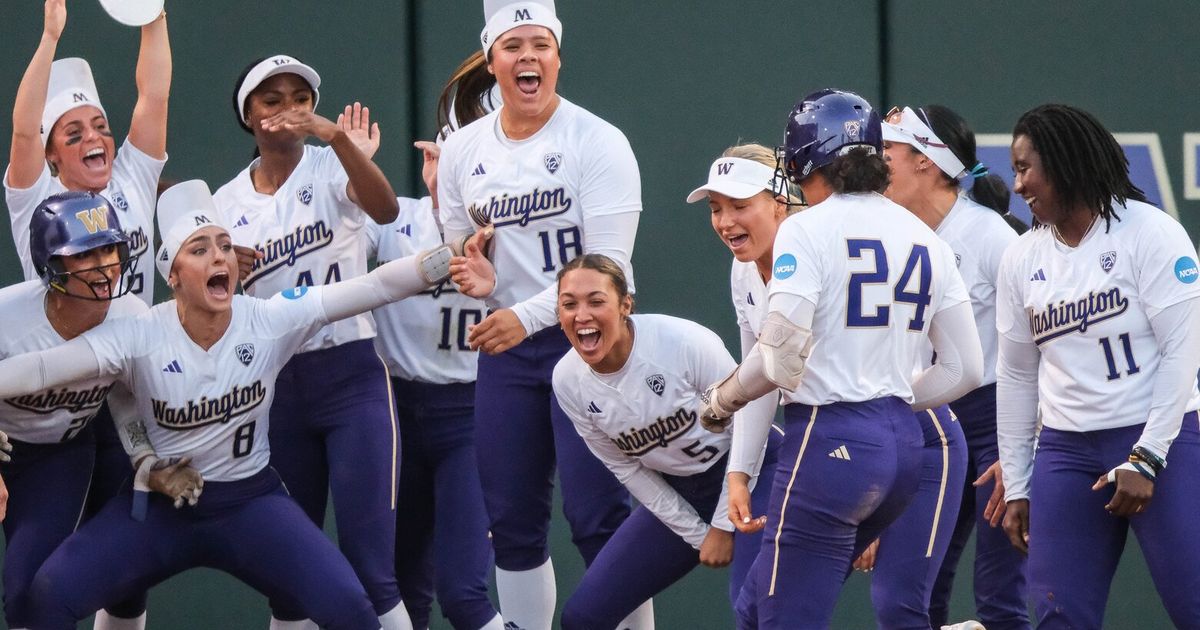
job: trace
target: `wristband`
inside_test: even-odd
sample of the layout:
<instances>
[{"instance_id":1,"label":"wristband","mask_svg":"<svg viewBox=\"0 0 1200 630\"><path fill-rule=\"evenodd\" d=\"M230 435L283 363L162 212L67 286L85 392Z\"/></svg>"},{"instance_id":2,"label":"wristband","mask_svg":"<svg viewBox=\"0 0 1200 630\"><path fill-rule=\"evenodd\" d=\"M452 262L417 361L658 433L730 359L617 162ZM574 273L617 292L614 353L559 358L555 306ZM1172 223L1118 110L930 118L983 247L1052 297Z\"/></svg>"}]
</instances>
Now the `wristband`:
<instances>
[{"instance_id":1,"label":"wristband","mask_svg":"<svg viewBox=\"0 0 1200 630\"><path fill-rule=\"evenodd\" d=\"M1143 446L1135 446L1132 450L1129 456L1129 461L1132 463L1140 462L1150 467L1156 476L1166 467L1166 461L1159 457Z\"/></svg>"}]
</instances>

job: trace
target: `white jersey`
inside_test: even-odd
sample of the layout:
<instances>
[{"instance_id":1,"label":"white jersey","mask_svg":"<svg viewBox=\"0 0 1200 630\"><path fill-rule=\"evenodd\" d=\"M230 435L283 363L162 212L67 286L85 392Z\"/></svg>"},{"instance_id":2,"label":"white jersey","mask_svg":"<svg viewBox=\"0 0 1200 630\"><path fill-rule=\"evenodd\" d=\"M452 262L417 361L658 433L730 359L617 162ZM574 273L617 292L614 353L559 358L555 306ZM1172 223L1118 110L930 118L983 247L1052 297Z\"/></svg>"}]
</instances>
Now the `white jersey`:
<instances>
[{"instance_id":1,"label":"white jersey","mask_svg":"<svg viewBox=\"0 0 1200 630\"><path fill-rule=\"evenodd\" d=\"M912 403L913 366L919 361L934 314L969 300L950 247L914 215L877 193L836 194L804 211L786 218L776 235L770 296L785 293L798 296L816 304L812 329L813 345L803 380L795 392L783 392L784 401L818 406L839 401L860 402L892 395Z\"/></svg>"},{"instance_id":2,"label":"white jersey","mask_svg":"<svg viewBox=\"0 0 1200 630\"><path fill-rule=\"evenodd\" d=\"M478 354L467 345L467 328L482 321L486 310L482 302L457 292L452 282L447 281L415 296L375 309L373 313L378 329L375 346L394 377L437 384L474 382L476 378ZM431 199L427 197L420 200L399 198L400 214L392 224L381 226L368 220L365 230L369 258L374 257L381 264L437 247L442 243L440 228L433 213Z\"/></svg>"},{"instance_id":3,"label":"white jersey","mask_svg":"<svg viewBox=\"0 0 1200 630\"><path fill-rule=\"evenodd\" d=\"M563 265L582 253L596 250L583 226L590 217L641 211L639 171L629 143L618 129L563 98L545 127L526 140L508 140L501 128L498 110L464 127L445 140L439 166L439 199L447 234L467 233L476 229L470 215L489 217L496 229L491 251L498 284L488 303L495 308L513 307L540 294L545 307L539 309L538 326L552 325L556 274ZM518 315L527 326L531 316L518 310ZM634 278L629 276L631 292Z\"/></svg>"},{"instance_id":4,"label":"white jersey","mask_svg":"<svg viewBox=\"0 0 1200 630\"><path fill-rule=\"evenodd\" d=\"M101 377L3 400L0 404L0 429L16 440L33 443L58 443L72 438L90 422L105 401L114 381L113 377ZM0 359L56 347L65 341L53 327L45 313L46 288L41 280L31 280L0 289L0 310L8 321L19 325L0 326ZM126 295L111 301L105 322L135 316L149 309L138 297Z\"/></svg>"},{"instance_id":5,"label":"white jersey","mask_svg":"<svg viewBox=\"0 0 1200 630\"><path fill-rule=\"evenodd\" d=\"M369 217L347 195L348 177L332 148L306 145L303 156L287 180L272 196L260 193L254 189L251 173L259 163L258 158L214 194L213 199L235 244L254 248L264 255L241 280L244 291L250 296L269 297L292 287L330 284L367 273L367 261L361 232ZM327 325L304 344L301 351L329 348L351 341L375 336L374 322L369 312Z\"/></svg>"},{"instance_id":6,"label":"white jersey","mask_svg":"<svg viewBox=\"0 0 1200 630\"><path fill-rule=\"evenodd\" d=\"M997 357L998 341L995 328L996 300L996 280L1001 259L1006 248L1017 239L1017 234L998 213L960 195L956 203L935 231L954 251L957 267L969 294L983 352L984 374L981 385L996 383L995 369Z\"/></svg>"},{"instance_id":7,"label":"white jersey","mask_svg":"<svg viewBox=\"0 0 1200 630\"><path fill-rule=\"evenodd\" d=\"M729 451L730 433L710 433L699 423L700 395L708 386L727 376L737 365L715 333L693 322L664 315L636 315L631 316L635 336L632 351L621 371L611 374L595 373L575 351L569 351L554 368L553 385L556 398L592 451L659 519L696 548L703 541L709 521L731 531L725 501L720 501L714 514L701 518L675 491L663 492L666 482L649 471L678 476L691 476L705 471Z\"/></svg>"},{"instance_id":8,"label":"white jersey","mask_svg":"<svg viewBox=\"0 0 1200 630\"><path fill-rule=\"evenodd\" d=\"M731 297L739 328L743 333L747 333L756 338L761 332L763 323L769 313L768 306L768 286L762 279L754 262L742 262L734 258L730 275Z\"/></svg>"},{"instance_id":9,"label":"white jersey","mask_svg":"<svg viewBox=\"0 0 1200 630\"><path fill-rule=\"evenodd\" d=\"M292 289L267 300L238 295L233 296L232 319L222 338L207 351L195 344L184 330L178 318L176 301L162 303L139 317L109 321L83 334L97 357L101 374L120 377L134 395L139 416L144 419L148 439L160 457L188 456L206 481L231 481L249 477L269 464L269 411L274 395L277 375L303 342L326 322L319 287Z\"/></svg>"},{"instance_id":10,"label":"white jersey","mask_svg":"<svg viewBox=\"0 0 1200 630\"><path fill-rule=\"evenodd\" d=\"M126 139L115 155L109 185L99 193L110 201L130 242L130 254L138 256L132 271L131 292L140 298L148 306L152 306L155 274L154 265L154 214L157 202L157 189L160 175L166 162L147 155ZM34 210L47 197L67 190L57 177L51 176L49 167L45 166L37 181L28 189L15 189L8 186L8 172L4 177L6 197L13 236L26 280L38 279L30 254L30 238L29 229Z\"/></svg>"},{"instance_id":11,"label":"white jersey","mask_svg":"<svg viewBox=\"0 0 1200 630\"><path fill-rule=\"evenodd\" d=\"M1137 425L1147 421L1161 354L1149 319L1171 305L1200 296L1195 249L1182 226L1163 212L1145 203L1129 201L1125 209L1113 202L1120 220L1112 220L1108 231L1100 218L1075 249L1058 242L1050 228L1030 230L1004 253L999 280L1010 299L997 305L998 332L1019 343L1036 344L1040 354L1038 386L1039 408L1043 424L1054 429L1081 432ZM1185 410L1200 409L1200 397L1194 384Z\"/></svg>"}]
</instances>

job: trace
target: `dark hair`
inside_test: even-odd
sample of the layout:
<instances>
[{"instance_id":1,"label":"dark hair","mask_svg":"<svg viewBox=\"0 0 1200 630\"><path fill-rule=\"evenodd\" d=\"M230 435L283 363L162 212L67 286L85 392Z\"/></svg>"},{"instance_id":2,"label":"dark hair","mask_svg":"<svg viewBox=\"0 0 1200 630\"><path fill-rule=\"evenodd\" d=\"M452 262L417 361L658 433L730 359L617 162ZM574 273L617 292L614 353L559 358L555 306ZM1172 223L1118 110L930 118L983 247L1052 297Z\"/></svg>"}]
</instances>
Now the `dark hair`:
<instances>
[{"instance_id":1,"label":"dark hair","mask_svg":"<svg viewBox=\"0 0 1200 630\"><path fill-rule=\"evenodd\" d=\"M557 274L556 283L560 285L563 278L568 272L579 269L589 269L608 276L616 291L619 299L623 300L630 295L626 275L621 265L607 255L591 253L577 256L566 264Z\"/></svg>"},{"instance_id":2,"label":"dark hair","mask_svg":"<svg viewBox=\"0 0 1200 630\"><path fill-rule=\"evenodd\" d=\"M977 157L977 147L975 135L964 118L952 110L942 105L932 104L917 109L917 113L931 129L972 174L974 181L968 195L970 199L1003 215L1008 212L1011 192L999 175L987 172ZM943 173L943 176L957 186L959 180ZM976 176L980 172L987 173Z\"/></svg>"},{"instance_id":3,"label":"dark hair","mask_svg":"<svg viewBox=\"0 0 1200 630\"><path fill-rule=\"evenodd\" d=\"M242 70L235 82L231 98L233 107L238 124L248 133L254 134L252 130L246 122L246 112L240 107L238 97L239 92L249 73L252 69L269 57L262 57L253 61Z\"/></svg>"},{"instance_id":4,"label":"dark hair","mask_svg":"<svg viewBox=\"0 0 1200 630\"><path fill-rule=\"evenodd\" d=\"M1015 232L1019 235L1023 234L1029 230L1030 226L1014 215L1008 212L1004 212L1001 216Z\"/></svg>"},{"instance_id":5,"label":"dark hair","mask_svg":"<svg viewBox=\"0 0 1200 630\"><path fill-rule=\"evenodd\" d=\"M828 180L831 186L837 193L882 192L888 187L890 179L889 168L879 153L871 151L869 147L857 146L838 156L829 164L820 169Z\"/></svg>"},{"instance_id":6,"label":"dark hair","mask_svg":"<svg viewBox=\"0 0 1200 630\"><path fill-rule=\"evenodd\" d=\"M1107 231L1113 218L1120 220L1113 208L1113 198L1123 205L1128 200L1147 202L1144 193L1130 181L1128 159L1115 139L1093 115L1080 109L1060 104L1045 104L1028 111L1020 117L1012 132L1013 137L1027 136L1041 159L1042 167L1058 196L1068 208L1082 205L1104 218Z\"/></svg>"},{"instance_id":7,"label":"dark hair","mask_svg":"<svg viewBox=\"0 0 1200 630\"><path fill-rule=\"evenodd\" d=\"M489 110L482 103L496 83L496 77L487 71L487 63L482 51L476 51L459 65L451 75L438 98L437 105L437 116L438 132L443 138L459 128L471 123L487 114ZM453 107L453 121L458 124L453 126L450 114Z\"/></svg>"}]
</instances>

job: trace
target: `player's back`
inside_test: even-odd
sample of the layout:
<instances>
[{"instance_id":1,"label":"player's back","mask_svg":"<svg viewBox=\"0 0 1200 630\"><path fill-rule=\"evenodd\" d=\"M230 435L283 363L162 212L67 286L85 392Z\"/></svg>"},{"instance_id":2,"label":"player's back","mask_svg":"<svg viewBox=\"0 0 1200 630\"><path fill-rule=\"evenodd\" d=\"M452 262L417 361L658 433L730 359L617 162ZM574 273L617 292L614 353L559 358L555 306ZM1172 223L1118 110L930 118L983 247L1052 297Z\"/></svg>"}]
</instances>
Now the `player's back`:
<instances>
[{"instance_id":1,"label":"player's back","mask_svg":"<svg viewBox=\"0 0 1200 630\"><path fill-rule=\"evenodd\" d=\"M911 373L928 333L934 313L969 299L954 264L954 254L936 234L905 209L875 193L848 194L838 194L783 222L775 242L775 259L770 294L792 293L817 304L812 328L814 342L803 381L795 393L785 395L786 401L817 405L841 401L857 402L893 395L911 402Z\"/></svg>"}]
</instances>

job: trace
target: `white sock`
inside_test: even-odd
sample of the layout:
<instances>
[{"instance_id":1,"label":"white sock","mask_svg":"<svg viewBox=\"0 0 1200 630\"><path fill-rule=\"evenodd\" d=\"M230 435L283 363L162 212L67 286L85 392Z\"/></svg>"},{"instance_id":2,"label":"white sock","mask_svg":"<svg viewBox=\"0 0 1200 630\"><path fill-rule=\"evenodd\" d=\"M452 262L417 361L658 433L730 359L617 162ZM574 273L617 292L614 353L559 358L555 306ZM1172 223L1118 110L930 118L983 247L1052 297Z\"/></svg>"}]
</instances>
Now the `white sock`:
<instances>
[{"instance_id":1,"label":"white sock","mask_svg":"<svg viewBox=\"0 0 1200 630\"><path fill-rule=\"evenodd\" d=\"M507 625L514 625L521 630L550 630L553 620L556 601L556 588L554 572L551 560L547 559L544 564L536 568L524 571L509 571L497 568L496 577L501 613Z\"/></svg>"},{"instance_id":2,"label":"white sock","mask_svg":"<svg viewBox=\"0 0 1200 630\"><path fill-rule=\"evenodd\" d=\"M382 630L414 630L405 606L401 601L398 605L383 615L379 616L379 620Z\"/></svg>"},{"instance_id":3,"label":"white sock","mask_svg":"<svg viewBox=\"0 0 1200 630\"><path fill-rule=\"evenodd\" d=\"M478 630L505 630L504 619L498 614Z\"/></svg>"},{"instance_id":4,"label":"white sock","mask_svg":"<svg viewBox=\"0 0 1200 630\"><path fill-rule=\"evenodd\" d=\"M136 618L123 618L110 615L102 609L95 614L93 630L145 630L146 622L146 612L144 612Z\"/></svg>"},{"instance_id":5,"label":"white sock","mask_svg":"<svg viewBox=\"0 0 1200 630\"><path fill-rule=\"evenodd\" d=\"M270 623L269 630L319 630L318 626L312 621L307 619L295 621L284 621L272 617Z\"/></svg>"},{"instance_id":6,"label":"white sock","mask_svg":"<svg viewBox=\"0 0 1200 630\"><path fill-rule=\"evenodd\" d=\"M627 616L618 626L618 630L654 630L655 626L654 621L653 600L649 599Z\"/></svg>"}]
</instances>

